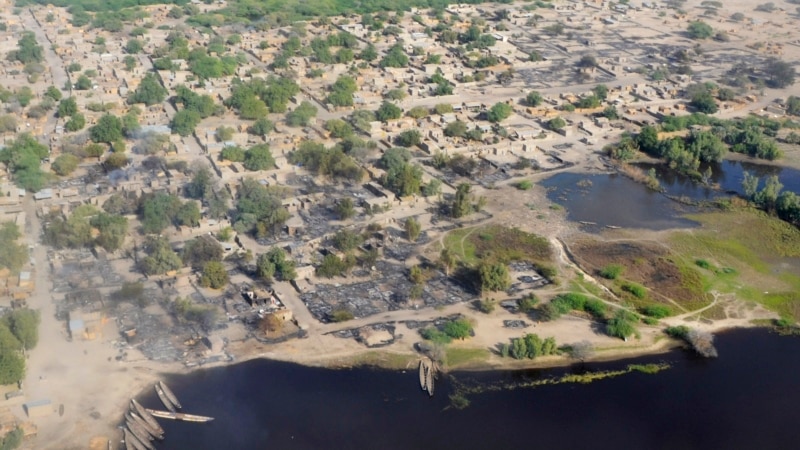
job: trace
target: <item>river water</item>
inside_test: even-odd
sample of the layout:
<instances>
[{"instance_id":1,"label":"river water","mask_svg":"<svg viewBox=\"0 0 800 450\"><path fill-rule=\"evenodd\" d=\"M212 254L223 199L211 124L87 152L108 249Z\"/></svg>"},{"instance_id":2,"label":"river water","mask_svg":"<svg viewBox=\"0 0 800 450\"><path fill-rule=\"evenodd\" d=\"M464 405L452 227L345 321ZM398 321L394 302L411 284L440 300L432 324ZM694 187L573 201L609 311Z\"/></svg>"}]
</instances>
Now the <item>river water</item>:
<instances>
[{"instance_id":1,"label":"river water","mask_svg":"<svg viewBox=\"0 0 800 450\"><path fill-rule=\"evenodd\" d=\"M419 389L416 371L388 371L373 369L330 370L262 360L206 370L168 379L187 412L215 416L216 420L207 424L162 421L168 438L157 446L164 449L506 449L537 448L562 449L796 449L800 440L800 358L800 338L778 336L763 330L737 330L717 337L720 358L705 361L684 350L629 360L550 370L505 371L453 374L460 380L487 386L536 378L558 376L568 371L621 369L630 363L669 362L672 368L656 374L633 373L588 384L560 384L470 395L471 406L462 410L448 408L448 397L453 385L447 377L439 381L436 395L431 399ZM158 407L158 399L149 391L138 397L146 406Z\"/></svg>"}]
</instances>

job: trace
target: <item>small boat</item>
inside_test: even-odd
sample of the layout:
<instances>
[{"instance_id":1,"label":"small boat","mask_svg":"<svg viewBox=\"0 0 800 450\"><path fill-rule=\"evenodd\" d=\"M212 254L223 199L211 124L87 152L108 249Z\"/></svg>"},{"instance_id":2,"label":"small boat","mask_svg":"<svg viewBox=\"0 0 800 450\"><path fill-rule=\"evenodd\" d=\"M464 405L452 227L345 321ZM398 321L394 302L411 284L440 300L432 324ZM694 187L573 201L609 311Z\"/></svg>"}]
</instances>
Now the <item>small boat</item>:
<instances>
[{"instance_id":1,"label":"small boat","mask_svg":"<svg viewBox=\"0 0 800 450\"><path fill-rule=\"evenodd\" d=\"M140 404L134 399L131 399L131 406L132 404L131 410L136 412L144 421L148 423L153 430L160 434L164 435L164 430L158 423L152 415Z\"/></svg>"},{"instance_id":2,"label":"small boat","mask_svg":"<svg viewBox=\"0 0 800 450\"><path fill-rule=\"evenodd\" d=\"M131 448L131 447L137 450L152 450L153 448L151 444L147 441L143 441L135 435L135 433L129 428L124 428L126 447ZM144 442L147 442L146 446Z\"/></svg>"},{"instance_id":3,"label":"small boat","mask_svg":"<svg viewBox=\"0 0 800 450\"><path fill-rule=\"evenodd\" d=\"M163 405L171 412L176 412L175 406L169 399L166 395L162 388L157 383L154 387L157 394Z\"/></svg>"},{"instance_id":4,"label":"small boat","mask_svg":"<svg viewBox=\"0 0 800 450\"><path fill-rule=\"evenodd\" d=\"M127 420L126 423L127 427L140 442L146 446L150 447L150 441L153 439L146 430L142 428L137 424L131 420Z\"/></svg>"},{"instance_id":5,"label":"small boat","mask_svg":"<svg viewBox=\"0 0 800 450\"><path fill-rule=\"evenodd\" d=\"M428 369L426 376L426 386L430 397L432 397L434 393L434 379L433 381L434 374L434 370L432 366Z\"/></svg>"},{"instance_id":6,"label":"small boat","mask_svg":"<svg viewBox=\"0 0 800 450\"><path fill-rule=\"evenodd\" d=\"M155 410L147 408L147 411L151 413L153 416L161 418L194 422L208 422L214 420L214 417L203 416L181 413L172 412Z\"/></svg>"},{"instance_id":7,"label":"small boat","mask_svg":"<svg viewBox=\"0 0 800 450\"><path fill-rule=\"evenodd\" d=\"M158 383L161 388L167 397L177 409L182 409L182 406L173 392L163 381L159 381Z\"/></svg>"},{"instance_id":8,"label":"small boat","mask_svg":"<svg viewBox=\"0 0 800 450\"><path fill-rule=\"evenodd\" d=\"M164 440L163 432L159 432L155 430L145 421L138 415L133 412L129 412L131 418L151 436L156 439L160 440Z\"/></svg>"},{"instance_id":9,"label":"small boat","mask_svg":"<svg viewBox=\"0 0 800 450\"><path fill-rule=\"evenodd\" d=\"M133 436L131 432L124 428L123 429L123 440L125 444L125 449L128 450L138 450L136 446L133 441L134 441L135 437Z\"/></svg>"},{"instance_id":10,"label":"small boat","mask_svg":"<svg viewBox=\"0 0 800 450\"><path fill-rule=\"evenodd\" d=\"M424 360L420 360L419 365L419 380L422 391L427 389L426 375L427 377L427 368L424 362Z\"/></svg>"}]
</instances>

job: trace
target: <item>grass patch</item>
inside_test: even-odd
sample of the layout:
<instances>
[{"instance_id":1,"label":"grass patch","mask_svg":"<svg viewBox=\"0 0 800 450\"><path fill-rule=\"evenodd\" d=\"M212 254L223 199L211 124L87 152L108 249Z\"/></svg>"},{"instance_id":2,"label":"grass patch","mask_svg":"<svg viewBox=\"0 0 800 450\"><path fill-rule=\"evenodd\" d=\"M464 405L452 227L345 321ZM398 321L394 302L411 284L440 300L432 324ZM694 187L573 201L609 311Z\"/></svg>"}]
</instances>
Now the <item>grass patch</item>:
<instances>
[{"instance_id":1,"label":"grass patch","mask_svg":"<svg viewBox=\"0 0 800 450\"><path fill-rule=\"evenodd\" d=\"M599 272L599 275L604 278L611 280L615 280L623 273L624 269L623 265L615 264L609 264L601 269Z\"/></svg>"},{"instance_id":2,"label":"grass patch","mask_svg":"<svg viewBox=\"0 0 800 450\"><path fill-rule=\"evenodd\" d=\"M645 299L647 296L647 289L643 286L637 283L626 281L621 284L621 288L625 291L628 292L634 296L639 299Z\"/></svg>"},{"instance_id":3,"label":"grass patch","mask_svg":"<svg viewBox=\"0 0 800 450\"><path fill-rule=\"evenodd\" d=\"M640 309L640 312L645 315L657 319L664 318L672 315L672 310L668 306L664 305L649 305Z\"/></svg>"},{"instance_id":4,"label":"grass patch","mask_svg":"<svg viewBox=\"0 0 800 450\"><path fill-rule=\"evenodd\" d=\"M550 278L555 275L550 263L552 256L552 249L549 242L546 238L533 234L527 233L515 228L510 228L498 225L490 225L477 228L470 228L454 230L447 234L444 239L444 245L460 260L466 265L475 267L482 262L493 262L528 261L536 265L538 269L548 272L541 275Z\"/></svg>"},{"instance_id":5,"label":"grass patch","mask_svg":"<svg viewBox=\"0 0 800 450\"><path fill-rule=\"evenodd\" d=\"M703 229L691 233L677 232L670 239L673 250L682 255L683 264L679 264L685 273L698 272L697 267L708 270L693 281L689 279L689 284L697 288L701 285L704 291L711 289L735 294L738 299L757 302L778 313L800 319L800 276L782 267L787 258L800 258L800 230L763 212L750 209L735 209L730 211L692 215L688 217L703 224ZM714 267L709 261L716 261L720 268Z\"/></svg>"},{"instance_id":6,"label":"grass patch","mask_svg":"<svg viewBox=\"0 0 800 450\"><path fill-rule=\"evenodd\" d=\"M490 353L487 349L481 348L474 348L454 347L450 346L445 351L446 360L448 367L453 367L464 366L472 363L483 362L489 358Z\"/></svg>"},{"instance_id":7,"label":"grass patch","mask_svg":"<svg viewBox=\"0 0 800 450\"><path fill-rule=\"evenodd\" d=\"M517 189L522 190L524 191L529 190L533 187L533 183L531 181L527 180L523 180L514 184L514 185Z\"/></svg>"},{"instance_id":8,"label":"grass patch","mask_svg":"<svg viewBox=\"0 0 800 450\"><path fill-rule=\"evenodd\" d=\"M352 357L347 359L344 365L351 366L373 366L391 369L405 369L414 365L411 362L419 358L417 356L377 351L369 351Z\"/></svg>"}]
</instances>

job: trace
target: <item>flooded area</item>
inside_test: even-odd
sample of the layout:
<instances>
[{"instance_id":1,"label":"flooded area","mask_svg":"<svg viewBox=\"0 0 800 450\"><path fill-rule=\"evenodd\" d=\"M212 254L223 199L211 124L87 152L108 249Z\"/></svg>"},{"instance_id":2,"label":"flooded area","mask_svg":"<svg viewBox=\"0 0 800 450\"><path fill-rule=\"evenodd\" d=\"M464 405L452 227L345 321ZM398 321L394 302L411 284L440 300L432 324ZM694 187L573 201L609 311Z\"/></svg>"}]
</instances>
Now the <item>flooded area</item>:
<instances>
[{"instance_id":1,"label":"flooded area","mask_svg":"<svg viewBox=\"0 0 800 450\"><path fill-rule=\"evenodd\" d=\"M715 163L701 167L700 172L704 171L707 167L711 167L712 173L709 185L697 182L670 169L664 164L641 163L635 165L645 171L655 169L659 181L669 196L686 197L696 200L711 200L715 198L728 196L733 192L743 194L742 182L744 178L744 173L747 172L761 179L761 187L768 176L777 175L785 190L800 193L800 170L764 164L758 164L746 161L726 160L719 163Z\"/></svg>"},{"instance_id":2,"label":"flooded area","mask_svg":"<svg viewBox=\"0 0 800 450\"><path fill-rule=\"evenodd\" d=\"M588 223L589 228L615 227L632 228L643 228L657 230L691 227L697 224L680 216L694 210L669 199L661 193L655 192L628 178L617 174L589 174L561 173L542 181L542 185L548 190L547 196L549 200L565 208L571 221Z\"/></svg>"}]
</instances>

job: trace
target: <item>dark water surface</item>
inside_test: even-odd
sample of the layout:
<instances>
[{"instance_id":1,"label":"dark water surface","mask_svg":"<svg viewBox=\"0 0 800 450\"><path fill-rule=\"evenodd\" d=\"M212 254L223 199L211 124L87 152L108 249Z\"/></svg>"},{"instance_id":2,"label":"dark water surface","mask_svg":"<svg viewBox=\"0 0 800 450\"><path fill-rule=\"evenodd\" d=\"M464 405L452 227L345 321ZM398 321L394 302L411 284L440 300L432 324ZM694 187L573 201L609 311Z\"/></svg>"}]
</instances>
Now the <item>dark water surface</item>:
<instances>
[{"instance_id":1,"label":"dark water surface","mask_svg":"<svg viewBox=\"0 0 800 450\"><path fill-rule=\"evenodd\" d=\"M643 185L623 176L615 174L594 174L560 173L541 181L542 186L548 189L548 199L564 207L567 211L569 220L577 221L594 222L600 227L607 226L618 226L628 228L643 228L659 230L673 228L693 226L697 223L679 216L691 210L659 193L650 190Z\"/></svg>"},{"instance_id":2,"label":"dark water surface","mask_svg":"<svg viewBox=\"0 0 800 450\"><path fill-rule=\"evenodd\" d=\"M734 331L718 337L719 359L702 360L685 351L624 361L589 365L591 370L611 370L632 363L671 362L671 369L652 375L634 373L589 384L565 384L470 395L471 406L464 410L446 409L452 384L447 378L439 381L436 397L429 399L418 387L416 371L396 372L369 369L325 370L263 360L201 371L169 379L186 412L214 416L216 421L206 424L163 421L167 439L157 447L167 449L535 449L788 449L800 446L800 338L778 336L763 330ZM559 375L579 368L454 374L459 379L486 385ZM148 392L139 398L146 406L157 406L157 399Z\"/></svg>"},{"instance_id":3,"label":"dark water surface","mask_svg":"<svg viewBox=\"0 0 800 450\"><path fill-rule=\"evenodd\" d=\"M800 170L744 161L726 160L719 163L709 164L712 170L711 183L720 186L718 190L694 181L670 169L665 164L638 164L636 165L646 171L651 168L655 169L661 185L669 195L688 197L695 200L707 200L727 196L726 192L734 192L743 195L742 183L745 171L761 179L760 187L762 187L767 177L773 175L777 175L784 186L782 189L800 193ZM703 166L700 170L702 172L707 166Z\"/></svg>"}]
</instances>

